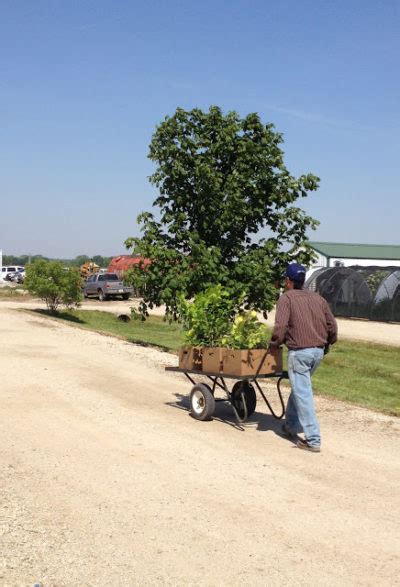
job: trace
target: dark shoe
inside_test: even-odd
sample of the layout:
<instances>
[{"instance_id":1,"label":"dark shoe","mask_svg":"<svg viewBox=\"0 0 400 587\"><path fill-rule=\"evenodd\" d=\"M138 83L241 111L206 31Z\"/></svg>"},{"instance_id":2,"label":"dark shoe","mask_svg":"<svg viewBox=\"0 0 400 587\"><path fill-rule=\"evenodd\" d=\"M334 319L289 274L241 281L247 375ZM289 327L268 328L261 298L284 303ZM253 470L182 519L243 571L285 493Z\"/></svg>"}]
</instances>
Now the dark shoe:
<instances>
[{"instance_id":1,"label":"dark shoe","mask_svg":"<svg viewBox=\"0 0 400 587\"><path fill-rule=\"evenodd\" d=\"M293 431L284 423L281 428L282 434L286 437L291 439L295 439L297 438L297 434Z\"/></svg>"},{"instance_id":2,"label":"dark shoe","mask_svg":"<svg viewBox=\"0 0 400 587\"><path fill-rule=\"evenodd\" d=\"M310 445L306 440L300 439L299 441L298 439L297 446L298 448L312 452L320 452L321 449L319 445Z\"/></svg>"}]
</instances>

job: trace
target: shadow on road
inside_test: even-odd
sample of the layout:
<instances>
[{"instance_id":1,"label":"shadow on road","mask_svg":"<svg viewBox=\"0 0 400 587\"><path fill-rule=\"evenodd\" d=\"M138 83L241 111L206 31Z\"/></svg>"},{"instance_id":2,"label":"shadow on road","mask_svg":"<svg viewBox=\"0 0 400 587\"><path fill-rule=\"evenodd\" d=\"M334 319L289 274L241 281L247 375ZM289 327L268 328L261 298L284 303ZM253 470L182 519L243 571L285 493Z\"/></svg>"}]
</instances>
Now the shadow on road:
<instances>
[{"instance_id":1,"label":"shadow on road","mask_svg":"<svg viewBox=\"0 0 400 587\"><path fill-rule=\"evenodd\" d=\"M249 428L256 428L257 431L264 432L270 431L287 440L289 440L281 433L282 422L284 421L275 419L272 415L264 413L260 411L255 411L252 415L243 425L244 429ZM215 411L212 419L228 425L240 430L232 409L229 403L224 401L217 401ZM190 417L190 407L189 396L177 393L175 393L176 401L166 402L166 405L178 409L186 411ZM263 402L258 398L258 402L261 406Z\"/></svg>"}]
</instances>

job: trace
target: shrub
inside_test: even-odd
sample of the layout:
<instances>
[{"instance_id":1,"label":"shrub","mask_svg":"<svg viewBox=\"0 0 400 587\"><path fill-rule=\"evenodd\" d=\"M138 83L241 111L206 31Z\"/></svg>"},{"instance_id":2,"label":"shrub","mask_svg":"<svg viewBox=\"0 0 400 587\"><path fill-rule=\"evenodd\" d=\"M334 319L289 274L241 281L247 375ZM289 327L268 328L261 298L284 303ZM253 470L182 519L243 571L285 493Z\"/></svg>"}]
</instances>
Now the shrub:
<instances>
[{"instance_id":1,"label":"shrub","mask_svg":"<svg viewBox=\"0 0 400 587\"><path fill-rule=\"evenodd\" d=\"M194 346L220 346L223 338L231 328L231 324L237 308L235 304L232 300L228 291L224 289L221 285L217 285L197 294L192 302L186 301L182 295L179 299L179 303L178 308L184 331L184 339L187 344Z\"/></svg>"},{"instance_id":2,"label":"shrub","mask_svg":"<svg viewBox=\"0 0 400 587\"><path fill-rule=\"evenodd\" d=\"M244 292L239 300L233 301L228 290L219 285L207 289L205 292L197 294L192 302L188 301L181 297L179 303L179 310L184 332L184 342L192 346L205 346L209 347L220 346L235 349L265 348L268 344L269 335L267 327L257 319L257 314L254 310L246 312L240 309L245 297Z\"/></svg>"},{"instance_id":3,"label":"shrub","mask_svg":"<svg viewBox=\"0 0 400 587\"><path fill-rule=\"evenodd\" d=\"M68 308L79 306L82 297L81 290L81 279L78 270L74 268L66 268L60 261L55 261L37 260L26 268L26 276L24 285L31 295L36 296L45 301L48 308L51 312L55 312L60 305L64 305Z\"/></svg>"},{"instance_id":4,"label":"shrub","mask_svg":"<svg viewBox=\"0 0 400 587\"><path fill-rule=\"evenodd\" d=\"M249 312L243 312L237 315L231 327L229 334L222 339L222 346L234 349L243 349L266 348L270 338L268 329L266 325L260 322L257 318L257 314L254 310Z\"/></svg>"}]
</instances>

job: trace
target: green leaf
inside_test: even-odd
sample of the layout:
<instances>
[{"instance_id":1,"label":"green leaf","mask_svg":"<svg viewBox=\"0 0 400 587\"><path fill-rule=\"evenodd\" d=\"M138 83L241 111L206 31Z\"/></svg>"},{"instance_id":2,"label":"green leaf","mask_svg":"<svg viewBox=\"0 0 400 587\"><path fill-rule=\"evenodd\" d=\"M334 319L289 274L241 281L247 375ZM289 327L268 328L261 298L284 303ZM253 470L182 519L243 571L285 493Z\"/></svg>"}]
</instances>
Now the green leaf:
<instances>
[{"instance_id":1,"label":"green leaf","mask_svg":"<svg viewBox=\"0 0 400 587\"><path fill-rule=\"evenodd\" d=\"M178 296L182 291L188 299L216 284L221 284L234 301L246 290L246 307L269 311L275 303L278 293L274 284L279 281L287 263L297 258L306 265L311 259L311 252L307 245L307 233L318 225L316 221L295 205L296 201L318 188L319 178L311 174L293 177L284 164L283 139L271 123L264 124L257 113L251 113L241 119L235 111L224 114L218 106L211 106L207 113L198 108L188 111L178 107L172 116L166 116L156 129L150 143L149 157L157 166L149 180L160 192L154 202L155 213L143 212L138 219L143 236L127 238L125 245L136 253L151 260L151 265L144 271L134 272L134 282L143 291L145 306L165 303L168 316L178 316ZM262 228L271 236L266 240L258 236Z\"/></svg>"}]
</instances>

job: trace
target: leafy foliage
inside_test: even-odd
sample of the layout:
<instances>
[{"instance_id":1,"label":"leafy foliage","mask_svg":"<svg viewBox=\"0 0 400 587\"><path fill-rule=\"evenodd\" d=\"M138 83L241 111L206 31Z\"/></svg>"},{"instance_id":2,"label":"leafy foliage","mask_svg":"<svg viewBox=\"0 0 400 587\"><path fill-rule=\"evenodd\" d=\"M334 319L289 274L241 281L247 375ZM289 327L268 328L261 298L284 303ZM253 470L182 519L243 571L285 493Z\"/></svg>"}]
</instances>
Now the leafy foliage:
<instances>
[{"instance_id":1,"label":"leafy foliage","mask_svg":"<svg viewBox=\"0 0 400 587\"><path fill-rule=\"evenodd\" d=\"M29 293L40 298L45 301L49 310L55 312L60 305L64 305L69 308L74 306L78 306L81 299L81 279L77 269L68 269L60 261L47 261L41 259L26 267L26 276L24 284Z\"/></svg>"},{"instance_id":2,"label":"leafy foliage","mask_svg":"<svg viewBox=\"0 0 400 587\"><path fill-rule=\"evenodd\" d=\"M222 338L222 346L234 349L244 349L267 348L270 337L270 334L267 326L259 321L255 311L248 312L241 312L235 319L228 335Z\"/></svg>"},{"instance_id":3,"label":"leafy foliage","mask_svg":"<svg viewBox=\"0 0 400 587\"><path fill-rule=\"evenodd\" d=\"M228 289L224 289L220 284L196 295L193 301L187 301L182 294L179 301L178 309L183 325L184 339L185 343L194 346L205 346L210 347L219 346L237 349L265 348L268 344L269 336L268 328L258 320L256 311L247 312L240 310L240 306L244 299L244 295L234 302Z\"/></svg>"},{"instance_id":4,"label":"leafy foliage","mask_svg":"<svg viewBox=\"0 0 400 587\"><path fill-rule=\"evenodd\" d=\"M184 338L185 343L194 346L221 346L223 338L231 328L231 322L236 310L235 303L231 297L229 292L220 285L209 288L204 292L197 294L192 302L186 300L182 294L179 300L179 313L183 324Z\"/></svg>"},{"instance_id":5,"label":"leafy foliage","mask_svg":"<svg viewBox=\"0 0 400 587\"><path fill-rule=\"evenodd\" d=\"M295 258L300 262L308 262L313 254L307 244L306 231L318 223L293 204L300 198L317 189L319 178L309 174L294 178L285 167L283 153L281 149L282 135L276 132L272 124L263 124L257 114L249 114L242 120L235 111L224 115L218 107L212 106L207 113L197 108L187 112L179 107L173 116L167 117L156 129L150 145L149 158L158 165L150 180L160 191L153 204L158 210L157 217L148 211L137 217L143 233L142 237L128 238L125 243L133 252L151 260L151 264L144 272L138 267L132 274L133 286L145 290L141 311L144 315L155 305L166 304L166 314L177 318L177 300L181 292L187 299L217 282L229 290L232 298L237 299L246 290L246 307L265 311L271 309L277 297L275 282L280 279L286 264ZM258 238L260 229L266 229L266 237Z\"/></svg>"}]
</instances>

